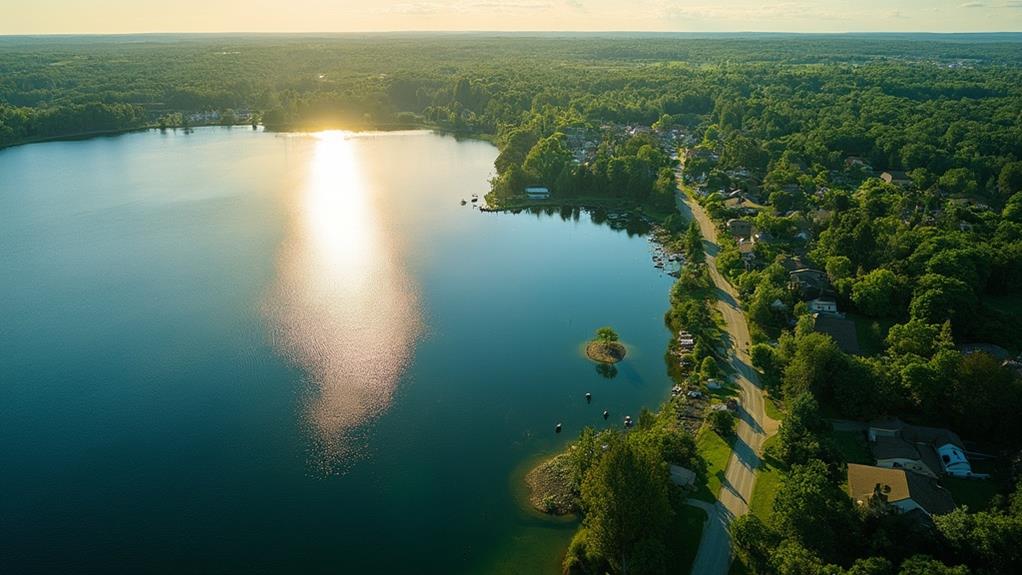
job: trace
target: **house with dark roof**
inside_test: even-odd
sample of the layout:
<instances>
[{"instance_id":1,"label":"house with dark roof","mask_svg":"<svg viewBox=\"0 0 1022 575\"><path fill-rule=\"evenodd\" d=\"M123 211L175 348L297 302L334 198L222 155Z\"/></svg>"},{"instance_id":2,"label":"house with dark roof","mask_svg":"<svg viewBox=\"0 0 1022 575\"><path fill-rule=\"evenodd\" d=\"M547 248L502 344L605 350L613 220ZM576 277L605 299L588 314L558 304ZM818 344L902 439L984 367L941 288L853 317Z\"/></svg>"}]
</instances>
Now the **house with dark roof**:
<instances>
[{"instance_id":1,"label":"house with dark roof","mask_svg":"<svg viewBox=\"0 0 1022 575\"><path fill-rule=\"evenodd\" d=\"M798 292L803 299L812 299L822 297L830 292L830 285L826 272L810 268L802 268L793 270L789 272L789 289Z\"/></svg>"},{"instance_id":2,"label":"house with dark roof","mask_svg":"<svg viewBox=\"0 0 1022 575\"><path fill-rule=\"evenodd\" d=\"M879 467L903 469L934 478L944 475L959 477L986 478L986 474L974 474L967 458L964 444L958 435L947 429L922 426L909 425L896 418L873 421L869 426L868 435L871 451Z\"/></svg>"},{"instance_id":3,"label":"house with dark roof","mask_svg":"<svg viewBox=\"0 0 1022 575\"><path fill-rule=\"evenodd\" d=\"M855 324L852 320L840 316L833 313L814 313L814 332L827 334L833 338L841 350L848 354L859 355L861 352L859 345Z\"/></svg>"},{"instance_id":4,"label":"house with dark roof","mask_svg":"<svg viewBox=\"0 0 1022 575\"><path fill-rule=\"evenodd\" d=\"M921 511L928 516L947 514L954 510L955 504L951 494L937 483L935 479L900 469L894 469L849 463L847 467L847 475L848 491L853 500L860 505L877 504L877 499L890 505L902 513Z\"/></svg>"},{"instance_id":5,"label":"house with dark roof","mask_svg":"<svg viewBox=\"0 0 1022 575\"><path fill-rule=\"evenodd\" d=\"M747 220L734 218L727 221L725 225L728 234L737 239L740 238L750 238L753 232L753 223Z\"/></svg>"}]
</instances>

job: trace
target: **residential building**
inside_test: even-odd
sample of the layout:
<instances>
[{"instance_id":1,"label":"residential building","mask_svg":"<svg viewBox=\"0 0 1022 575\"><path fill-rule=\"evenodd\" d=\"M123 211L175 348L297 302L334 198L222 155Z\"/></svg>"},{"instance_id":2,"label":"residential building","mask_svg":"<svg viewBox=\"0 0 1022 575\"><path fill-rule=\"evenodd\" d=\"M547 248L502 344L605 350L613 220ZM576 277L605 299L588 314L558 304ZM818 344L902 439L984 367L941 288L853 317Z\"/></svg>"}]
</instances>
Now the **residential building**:
<instances>
[{"instance_id":1,"label":"residential building","mask_svg":"<svg viewBox=\"0 0 1022 575\"><path fill-rule=\"evenodd\" d=\"M839 315L837 304L834 299L821 297L811 300L808 304L810 313L830 314Z\"/></svg>"},{"instance_id":2,"label":"residential building","mask_svg":"<svg viewBox=\"0 0 1022 575\"><path fill-rule=\"evenodd\" d=\"M735 238L750 238L753 232L753 225L750 221L736 218L728 220L725 226L728 233Z\"/></svg>"},{"instance_id":3,"label":"residential building","mask_svg":"<svg viewBox=\"0 0 1022 575\"><path fill-rule=\"evenodd\" d=\"M887 183L902 186L908 186L913 182L904 171L891 170L893 171L884 171L880 176L881 179Z\"/></svg>"},{"instance_id":4,"label":"residential building","mask_svg":"<svg viewBox=\"0 0 1022 575\"><path fill-rule=\"evenodd\" d=\"M858 505L876 504L878 498L903 513L920 511L927 516L947 514L954 510L955 506L952 495L932 478L898 469L894 469L849 463L847 467L848 493Z\"/></svg>"},{"instance_id":5,"label":"residential building","mask_svg":"<svg viewBox=\"0 0 1022 575\"><path fill-rule=\"evenodd\" d=\"M835 314L827 313L816 313L813 315L814 321L814 331L818 333L823 333L832 337L840 349L846 353L855 355L859 355L861 351L859 346L857 332L853 321Z\"/></svg>"},{"instance_id":6,"label":"residential building","mask_svg":"<svg viewBox=\"0 0 1022 575\"><path fill-rule=\"evenodd\" d=\"M529 199L537 200L548 199L550 196L550 192L548 188L544 187L534 186L529 187L525 188L525 193Z\"/></svg>"},{"instance_id":7,"label":"residential building","mask_svg":"<svg viewBox=\"0 0 1022 575\"><path fill-rule=\"evenodd\" d=\"M931 477L946 475L957 477L986 478L988 475L974 473L968 460L964 444L957 434L947 429L910 425L896 418L873 421L869 426L868 437L873 454L878 466L905 469Z\"/></svg>"}]
</instances>

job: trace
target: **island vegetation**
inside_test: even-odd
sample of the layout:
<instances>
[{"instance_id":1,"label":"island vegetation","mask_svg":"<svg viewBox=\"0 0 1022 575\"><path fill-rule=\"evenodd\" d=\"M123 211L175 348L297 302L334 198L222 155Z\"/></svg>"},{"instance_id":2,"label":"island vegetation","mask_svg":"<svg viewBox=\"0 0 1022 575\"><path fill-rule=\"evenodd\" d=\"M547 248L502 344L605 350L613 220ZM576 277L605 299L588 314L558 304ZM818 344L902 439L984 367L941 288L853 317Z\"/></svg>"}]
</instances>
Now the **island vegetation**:
<instances>
[{"instance_id":1,"label":"island vegetation","mask_svg":"<svg viewBox=\"0 0 1022 575\"><path fill-rule=\"evenodd\" d=\"M586 352L589 358L595 361L602 363L611 364L619 362L625 358L627 351L626 347L620 342L618 334L609 326L597 328L594 339L586 344Z\"/></svg>"}]
</instances>

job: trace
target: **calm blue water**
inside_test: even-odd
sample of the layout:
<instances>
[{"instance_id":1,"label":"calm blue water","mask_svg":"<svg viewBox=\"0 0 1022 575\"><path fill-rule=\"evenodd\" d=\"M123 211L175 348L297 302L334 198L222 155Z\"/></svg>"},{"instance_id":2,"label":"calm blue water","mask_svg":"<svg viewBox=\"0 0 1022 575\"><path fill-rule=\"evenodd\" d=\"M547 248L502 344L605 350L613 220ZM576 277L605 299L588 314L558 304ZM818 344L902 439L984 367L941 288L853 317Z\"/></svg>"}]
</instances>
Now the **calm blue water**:
<instances>
[{"instance_id":1,"label":"calm blue water","mask_svg":"<svg viewBox=\"0 0 1022 575\"><path fill-rule=\"evenodd\" d=\"M648 240L592 223L588 215L484 214L458 201L486 193L496 151L491 145L424 133L277 135L238 129L201 129L190 135L151 133L0 149L0 572L169 572L244 573L372 571L393 573L554 572L575 525L548 520L523 508L517 497L521 470L536 457L555 451L608 407L612 424L662 400L669 386L663 356L669 335L662 322L671 279L651 267ZM598 326L612 324L632 349L616 378L606 380L581 354L580 345Z\"/></svg>"}]
</instances>

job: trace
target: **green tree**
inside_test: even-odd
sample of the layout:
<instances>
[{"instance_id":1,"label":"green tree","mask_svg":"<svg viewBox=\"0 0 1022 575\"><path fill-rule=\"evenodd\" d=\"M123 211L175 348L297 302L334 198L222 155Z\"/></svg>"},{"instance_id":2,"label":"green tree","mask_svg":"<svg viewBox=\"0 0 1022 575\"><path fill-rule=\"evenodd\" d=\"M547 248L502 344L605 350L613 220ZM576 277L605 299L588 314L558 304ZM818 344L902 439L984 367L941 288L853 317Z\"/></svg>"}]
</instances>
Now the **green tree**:
<instances>
[{"instance_id":1,"label":"green tree","mask_svg":"<svg viewBox=\"0 0 1022 575\"><path fill-rule=\"evenodd\" d=\"M763 573L767 571L772 553L780 542L779 535L755 515L750 513L735 518L730 522L729 529L734 545L746 564L756 573Z\"/></svg>"},{"instance_id":2,"label":"green tree","mask_svg":"<svg viewBox=\"0 0 1022 575\"><path fill-rule=\"evenodd\" d=\"M711 429L722 437L726 438L734 436L736 424L735 417L729 410L717 410L711 412L708 419Z\"/></svg>"},{"instance_id":3,"label":"green tree","mask_svg":"<svg viewBox=\"0 0 1022 575\"><path fill-rule=\"evenodd\" d=\"M836 561L844 557L855 556L855 549L852 543L858 539L858 525L851 500L832 479L827 466L819 460L812 460L806 464L792 466L776 496L773 508L774 523L781 535L817 553L822 559Z\"/></svg>"},{"instance_id":4,"label":"green tree","mask_svg":"<svg viewBox=\"0 0 1022 575\"><path fill-rule=\"evenodd\" d=\"M1002 197L1007 198L1017 193L1022 190L1022 161L1015 161L1004 164L1000 172L998 178L998 185L999 191Z\"/></svg>"},{"instance_id":5,"label":"green tree","mask_svg":"<svg viewBox=\"0 0 1022 575\"><path fill-rule=\"evenodd\" d=\"M859 278L852 286L851 297L856 306L865 314L874 317L888 317L896 313L899 308L899 282L897 276L889 270L882 268L878 268Z\"/></svg>"},{"instance_id":6,"label":"green tree","mask_svg":"<svg viewBox=\"0 0 1022 575\"><path fill-rule=\"evenodd\" d=\"M622 573L638 573L641 566L663 564L666 551L663 545L672 513L668 498L669 479L666 467L649 452L638 448L627 440L613 441L605 454L587 475L582 487L582 502L585 513L582 526L588 531L588 547L594 556L605 558L613 569Z\"/></svg>"},{"instance_id":7,"label":"green tree","mask_svg":"<svg viewBox=\"0 0 1022 575\"><path fill-rule=\"evenodd\" d=\"M804 393L788 401L788 412L779 427L776 448L776 456L789 465L806 464L815 459L835 460L834 451L825 435L830 431L831 425L819 415L819 405L810 393Z\"/></svg>"},{"instance_id":8,"label":"green tree","mask_svg":"<svg viewBox=\"0 0 1022 575\"><path fill-rule=\"evenodd\" d=\"M616 331L611 326L604 326L596 330L596 340L605 344L613 343L618 341L619 337Z\"/></svg>"}]
</instances>

